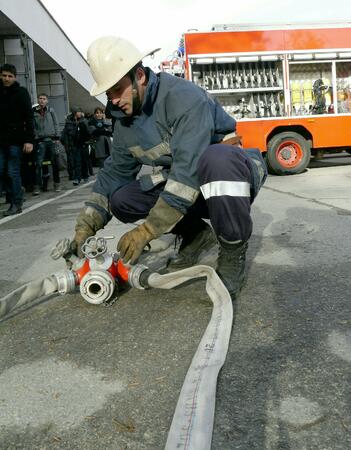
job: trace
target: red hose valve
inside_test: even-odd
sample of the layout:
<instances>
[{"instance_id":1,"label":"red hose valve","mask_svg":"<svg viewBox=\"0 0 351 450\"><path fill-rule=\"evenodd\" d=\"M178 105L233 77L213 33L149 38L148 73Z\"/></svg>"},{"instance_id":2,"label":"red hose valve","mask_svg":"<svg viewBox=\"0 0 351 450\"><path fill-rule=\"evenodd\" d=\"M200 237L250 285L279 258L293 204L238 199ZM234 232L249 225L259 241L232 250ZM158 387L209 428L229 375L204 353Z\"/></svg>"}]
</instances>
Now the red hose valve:
<instances>
[{"instance_id":1,"label":"red hose valve","mask_svg":"<svg viewBox=\"0 0 351 450\"><path fill-rule=\"evenodd\" d=\"M108 252L106 240L113 237L97 237L93 236L88 238L82 246L82 252L85 257L81 259L71 253L70 248L70 242L67 238L59 241L51 252L51 256L55 259L62 257L72 264L71 269L56 275L59 286L59 292L63 294L74 291L79 286L80 292L84 299L90 303L97 304L103 303L107 304L111 303L112 296L114 296L113 301L117 299L117 288L128 283L129 277L130 267L123 264L117 253ZM72 275L74 280L74 288L72 285Z\"/></svg>"}]
</instances>

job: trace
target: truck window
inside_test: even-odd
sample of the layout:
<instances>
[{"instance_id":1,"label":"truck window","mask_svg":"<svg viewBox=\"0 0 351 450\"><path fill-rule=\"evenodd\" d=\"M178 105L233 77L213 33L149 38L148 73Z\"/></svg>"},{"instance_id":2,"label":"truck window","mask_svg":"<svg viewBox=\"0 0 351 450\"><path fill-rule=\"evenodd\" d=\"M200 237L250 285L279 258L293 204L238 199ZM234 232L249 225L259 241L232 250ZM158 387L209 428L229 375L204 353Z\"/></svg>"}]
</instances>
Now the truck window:
<instances>
[{"instance_id":1,"label":"truck window","mask_svg":"<svg viewBox=\"0 0 351 450\"><path fill-rule=\"evenodd\" d=\"M342 61L336 63L336 76L337 98L337 113L351 113L351 62L340 62Z\"/></svg>"},{"instance_id":2,"label":"truck window","mask_svg":"<svg viewBox=\"0 0 351 450\"><path fill-rule=\"evenodd\" d=\"M317 62L313 61L300 63L292 62L289 63L290 81L291 115L296 116L315 114L334 114L332 79L332 62Z\"/></svg>"}]
</instances>

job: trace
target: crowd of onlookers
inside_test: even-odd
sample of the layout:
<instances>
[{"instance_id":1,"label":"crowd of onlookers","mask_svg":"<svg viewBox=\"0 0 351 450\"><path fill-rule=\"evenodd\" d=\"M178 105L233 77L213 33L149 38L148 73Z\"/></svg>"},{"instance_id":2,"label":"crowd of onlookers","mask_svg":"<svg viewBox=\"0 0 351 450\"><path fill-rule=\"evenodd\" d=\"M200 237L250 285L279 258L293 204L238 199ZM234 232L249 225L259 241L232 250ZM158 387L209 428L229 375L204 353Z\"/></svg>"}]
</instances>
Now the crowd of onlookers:
<instances>
[{"instance_id":1,"label":"crowd of onlookers","mask_svg":"<svg viewBox=\"0 0 351 450\"><path fill-rule=\"evenodd\" d=\"M50 179L52 178L52 189L58 193L61 189L61 170L67 170L69 180L76 186L89 180L89 176L95 175L93 167L102 168L105 159L110 155L112 131L111 121L105 119L105 112L103 108L97 107L91 115L85 114L80 107L71 107L71 112L66 118L62 131L55 111L49 104L49 99L47 93L39 93L38 98L38 103L32 106L28 91L16 81L16 67L5 63L0 70L0 196L4 195L9 207L5 212L5 216L21 213L24 196L24 192L31 192L34 196L51 189Z\"/></svg>"}]
</instances>

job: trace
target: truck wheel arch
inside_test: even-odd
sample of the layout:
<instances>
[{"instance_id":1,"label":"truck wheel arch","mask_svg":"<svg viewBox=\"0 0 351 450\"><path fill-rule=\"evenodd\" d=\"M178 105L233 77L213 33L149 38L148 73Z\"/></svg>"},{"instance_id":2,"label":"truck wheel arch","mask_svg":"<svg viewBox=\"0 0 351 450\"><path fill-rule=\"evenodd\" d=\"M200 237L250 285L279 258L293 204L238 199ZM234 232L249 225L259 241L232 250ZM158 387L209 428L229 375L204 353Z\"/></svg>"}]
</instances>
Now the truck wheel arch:
<instances>
[{"instance_id":1,"label":"truck wheel arch","mask_svg":"<svg viewBox=\"0 0 351 450\"><path fill-rule=\"evenodd\" d=\"M298 133L308 141L312 141L310 143L311 149L313 146L313 136L309 129L301 125L296 124L291 126L291 124L287 126L277 126L270 130L270 131L266 136L266 143L268 146L268 142L276 135L280 133L289 131L292 132Z\"/></svg>"}]
</instances>

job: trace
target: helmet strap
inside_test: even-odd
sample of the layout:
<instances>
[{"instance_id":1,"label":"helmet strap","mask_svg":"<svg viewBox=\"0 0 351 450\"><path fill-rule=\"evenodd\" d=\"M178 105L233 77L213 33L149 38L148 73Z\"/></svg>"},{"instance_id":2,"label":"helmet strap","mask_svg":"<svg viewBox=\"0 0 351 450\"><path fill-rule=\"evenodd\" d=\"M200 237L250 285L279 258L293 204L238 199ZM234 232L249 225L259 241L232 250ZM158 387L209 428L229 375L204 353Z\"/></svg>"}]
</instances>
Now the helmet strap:
<instances>
[{"instance_id":1,"label":"helmet strap","mask_svg":"<svg viewBox=\"0 0 351 450\"><path fill-rule=\"evenodd\" d=\"M133 104L132 102L133 108L133 115L139 115L141 112L141 108L142 104L139 93L138 86L135 80L134 80L132 84L133 91Z\"/></svg>"},{"instance_id":2,"label":"helmet strap","mask_svg":"<svg viewBox=\"0 0 351 450\"><path fill-rule=\"evenodd\" d=\"M135 73L132 69L129 73L130 78L132 82L132 94L133 98L132 105L133 110L132 111L132 115L139 115L141 111L141 109L142 103L140 98L138 86L136 80Z\"/></svg>"}]
</instances>

